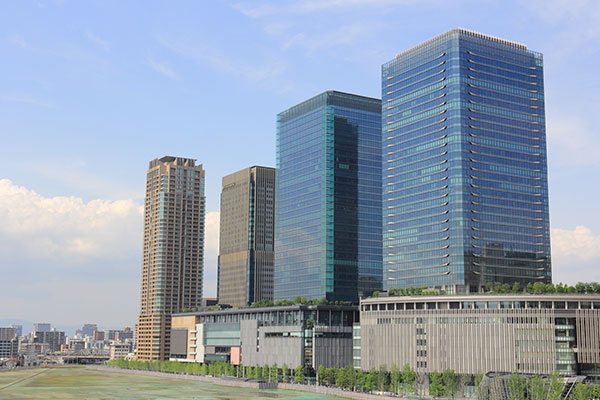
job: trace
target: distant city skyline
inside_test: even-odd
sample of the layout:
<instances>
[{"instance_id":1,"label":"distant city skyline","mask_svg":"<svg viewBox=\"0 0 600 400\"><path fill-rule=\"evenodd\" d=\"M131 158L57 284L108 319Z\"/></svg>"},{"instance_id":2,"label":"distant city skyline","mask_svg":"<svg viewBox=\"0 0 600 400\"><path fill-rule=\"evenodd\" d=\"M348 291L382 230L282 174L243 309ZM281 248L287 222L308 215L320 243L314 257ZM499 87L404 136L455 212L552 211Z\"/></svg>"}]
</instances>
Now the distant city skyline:
<instances>
[{"instance_id":1,"label":"distant city skyline","mask_svg":"<svg viewBox=\"0 0 600 400\"><path fill-rule=\"evenodd\" d=\"M400 52L452 28L460 27L523 43L544 54L548 145L550 216L554 282L600 281L600 216L596 213L599 188L592 184L600 158L596 153L600 138L594 131L598 84L593 74L600 55L598 48L600 5L589 0L567 5L558 1L490 4L471 2L449 5L441 1L410 2L385 0L340 2L327 0L260 3L226 2L217 4L149 5L143 8L115 3L89 4L52 1L5 3L0 6L0 45L7 60L0 68L0 134L4 142L0 152L0 249L6 288L0 294L0 302L15 306L0 318L49 321L57 325L77 325L92 320L103 326L133 325L138 311L145 162L168 153L198 159L206 168L207 220L204 296L216 296L216 257L218 249L218 208L221 177L250 165L275 166L275 119L278 112L327 89L380 97L380 66ZM137 15L133 24L128 15Z\"/></svg>"}]
</instances>

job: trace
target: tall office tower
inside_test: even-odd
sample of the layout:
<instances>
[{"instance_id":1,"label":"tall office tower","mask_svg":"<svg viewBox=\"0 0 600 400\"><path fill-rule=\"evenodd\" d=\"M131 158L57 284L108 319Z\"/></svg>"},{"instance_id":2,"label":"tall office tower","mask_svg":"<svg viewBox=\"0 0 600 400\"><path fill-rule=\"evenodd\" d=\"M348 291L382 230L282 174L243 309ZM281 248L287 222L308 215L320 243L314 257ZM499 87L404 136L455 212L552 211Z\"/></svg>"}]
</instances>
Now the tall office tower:
<instances>
[{"instance_id":1,"label":"tall office tower","mask_svg":"<svg viewBox=\"0 0 600 400\"><path fill-rule=\"evenodd\" d=\"M520 283L551 281L543 72L542 55L528 49L523 45L459 29L455 29L404 52L382 66L384 288L441 287L457 292L474 291L489 282Z\"/></svg>"},{"instance_id":2,"label":"tall office tower","mask_svg":"<svg viewBox=\"0 0 600 400\"><path fill-rule=\"evenodd\" d=\"M333 91L327 91L280 113L277 120L277 165L274 300L291 299L297 296L315 299L354 301L381 288L382 273L381 242L381 100Z\"/></svg>"},{"instance_id":3,"label":"tall office tower","mask_svg":"<svg viewBox=\"0 0 600 400\"><path fill-rule=\"evenodd\" d=\"M205 172L201 165L196 165L194 159L166 156L150 162L146 177L146 189L144 223L144 235L140 314L138 319L137 346L137 358L141 360L163 360L169 357L169 352L171 325L171 314L198 307L202 298L205 210L204 186L205 182Z\"/></svg>"},{"instance_id":4,"label":"tall office tower","mask_svg":"<svg viewBox=\"0 0 600 400\"><path fill-rule=\"evenodd\" d=\"M246 305L257 301L273 299L274 228L275 168L254 166L223 177L221 195L219 257L218 268L218 300L220 304L239 305Z\"/></svg>"}]
</instances>

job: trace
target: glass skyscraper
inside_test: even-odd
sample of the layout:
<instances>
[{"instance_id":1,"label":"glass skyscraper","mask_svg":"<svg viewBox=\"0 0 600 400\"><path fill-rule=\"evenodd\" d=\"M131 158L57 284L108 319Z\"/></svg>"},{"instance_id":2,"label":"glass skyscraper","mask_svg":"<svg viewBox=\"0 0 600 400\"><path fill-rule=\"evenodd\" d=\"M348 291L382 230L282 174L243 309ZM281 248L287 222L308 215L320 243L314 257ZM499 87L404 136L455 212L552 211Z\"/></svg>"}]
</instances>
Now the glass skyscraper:
<instances>
[{"instance_id":1,"label":"glass skyscraper","mask_svg":"<svg viewBox=\"0 0 600 400\"><path fill-rule=\"evenodd\" d=\"M473 291L489 282L514 283L551 282L543 71L542 55L528 49L523 45L459 29L455 29L400 54L382 66L383 182L383 238L384 288L441 287L449 291Z\"/></svg>"},{"instance_id":2,"label":"glass skyscraper","mask_svg":"<svg viewBox=\"0 0 600 400\"><path fill-rule=\"evenodd\" d=\"M381 232L381 100L333 91L327 91L280 113L277 119L277 155L274 300L291 299L297 296L315 299L354 301L382 287Z\"/></svg>"}]
</instances>

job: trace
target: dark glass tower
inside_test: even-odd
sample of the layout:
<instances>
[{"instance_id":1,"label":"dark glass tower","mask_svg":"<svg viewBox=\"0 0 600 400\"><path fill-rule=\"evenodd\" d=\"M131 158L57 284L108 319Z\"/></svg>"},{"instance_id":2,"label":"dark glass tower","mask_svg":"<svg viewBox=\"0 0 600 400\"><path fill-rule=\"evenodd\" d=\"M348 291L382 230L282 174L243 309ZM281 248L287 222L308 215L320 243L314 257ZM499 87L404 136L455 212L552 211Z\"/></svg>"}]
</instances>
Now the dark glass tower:
<instances>
[{"instance_id":1,"label":"dark glass tower","mask_svg":"<svg viewBox=\"0 0 600 400\"><path fill-rule=\"evenodd\" d=\"M273 269L275 168L254 166L223 177L222 182L220 217L220 229L217 294L219 303L240 306L263 300L273 300Z\"/></svg>"},{"instance_id":2,"label":"dark glass tower","mask_svg":"<svg viewBox=\"0 0 600 400\"><path fill-rule=\"evenodd\" d=\"M279 114L277 121L277 162L274 299L292 299L297 296L319 299L354 301L381 288L382 273L381 242L381 100L333 91L327 91Z\"/></svg>"},{"instance_id":3,"label":"dark glass tower","mask_svg":"<svg viewBox=\"0 0 600 400\"><path fill-rule=\"evenodd\" d=\"M443 287L450 291L473 291L488 282L550 282L551 276L542 55L528 49L523 45L467 31L457 28L400 54L382 67L384 288L400 288L416 286Z\"/></svg>"}]
</instances>

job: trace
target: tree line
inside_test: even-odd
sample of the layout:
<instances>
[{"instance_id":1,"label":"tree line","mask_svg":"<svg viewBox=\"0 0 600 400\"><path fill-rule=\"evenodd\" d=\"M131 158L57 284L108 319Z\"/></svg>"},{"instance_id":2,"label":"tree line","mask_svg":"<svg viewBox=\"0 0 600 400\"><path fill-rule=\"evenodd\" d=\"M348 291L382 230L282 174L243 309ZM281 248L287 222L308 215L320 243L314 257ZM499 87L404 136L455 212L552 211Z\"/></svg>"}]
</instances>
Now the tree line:
<instances>
[{"instance_id":1,"label":"tree line","mask_svg":"<svg viewBox=\"0 0 600 400\"><path fill-rule=\"evenodd\" d=\"M483 294L487 293L492 294L521 294L525 293L532 294L600 294L600 284L596 282L592 282L586 283L580 282L575 285L569 285L561 283L556 284L539 282L533 283L529 283L523 287L518 281L512 284L496 282L488 282L483 289ZM445 294L444 292L436 289L429 289L425 287L413 287L409 288L390 289L386 292L390 296L421 296ZM373 297L378 297L381 293L377 291L373 293Z\"/></svg>"},{"instance_id":2,"label":"tree line","mask_svg":"<svg viewBox=\"0 0 600 400\"><path fill-rule=\"evenodd\" d=\"M453 398L466 395L466 388L471 387L474 396L479 400L495 398L489 381L482 385L484 374L468 375L461 375L450 369L440 372L418 373L407 364L400 369L394 363L389 370L384 366L369 371L355 370L351 365L344 368L326 368L321 365L316 372L316 379L319 385L368 393L392 393L398 395L405 395L425 392L427 387L430 396L437 398ZM107 361L108 366L120 368L204 376L223 377L221 376L260 380L268 382L306 384L307 373L301 365L291 370L285 363L280 368L277 364L258 366L237 366L225 361L215 361L208 363L168 361L146 361L119 359ZM529 377L516 373L511 374L505 384L508 400L562 400L564 393L564 382L556 372L549 376L534 375ZM585 400L600 399L600 384L590 386L580 382L576 384L569 396L569 400Z\"/></svg>"}]
</instances>

